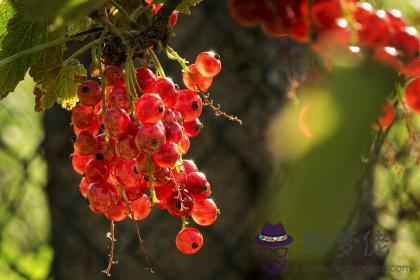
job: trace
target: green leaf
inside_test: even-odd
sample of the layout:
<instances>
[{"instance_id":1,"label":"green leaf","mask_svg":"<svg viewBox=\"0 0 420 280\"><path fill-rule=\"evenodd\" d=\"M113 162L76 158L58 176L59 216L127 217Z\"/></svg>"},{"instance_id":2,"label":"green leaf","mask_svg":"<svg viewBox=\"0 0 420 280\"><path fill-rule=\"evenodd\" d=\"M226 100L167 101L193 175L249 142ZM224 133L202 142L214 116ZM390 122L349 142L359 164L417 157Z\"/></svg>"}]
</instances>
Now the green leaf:
<instances>
[{"instance_id":1,"label":"green leaf","mask_svg":"<svg viewBox=\"0 0 420 280\"><path fill-rule=\"evenodd\" d=\"M0 32L2 32L2 37L0 49L0 60L1 60L21 51L28 49L45 42L49 40L48 25L46 21L42 21L28 20L22 16L22 12L27 6L27 1L9 2L11 1L3 1L1 7L1 12L3 12L9 16L13 15L14 16L7 21L7 18L1 18L0 23ZM41 53L34 53L32 54L24 55L12 63L0 67L0 99L4 98L10 92L14 90L19 81L23 80L24 77L29 68L39 57ZM13 12L9 9L13 6ZM7 26L5 30L5 23L7 22Z\"/></svg>"},{"instance_id":2,"label":"green leaf","mask_svg":"<svg viewBox=\"0 0 420 280\"><path fill-rule=\"evenodd\" d=\"M104 0L31 0L25 13L26 18L49 19L57 19L61 23L68 21L66 20L82 17L89 14L96 9L106 1Z\"/></svg>"},{"instance_id":3,"label":"green leaf","mask_svg":"<svg viewBox=\"0 0 420 280\"><path fill-rule=\"evenodd\" d=\"M199 4L203 0L184 0L178 5L177 10L180 12L186 14L191 14L190 8L195 6ZM167 1L165 0L155 0L154 3L159 3L163 4Z\"/></svg>"},{"instance_id":4,"label":"green leaf","mask_svg":"<svg viewBox=\"0 0 420 280\"><path fill-rule=\"evenodd\" d=\"M74 59L69 61L68 63L62 64L62 53L57 48L54 55L44 56L41 63L32 68L30 72L31 76L38 82L35 88L34 92L36 96L36 111L42 111L50 108L57 102L64 108L68 110L72 109L78 100L77 95L77 91L78 87L85 77L87 73L85 68L79 61Z\"/></svg>"}]
</instances>

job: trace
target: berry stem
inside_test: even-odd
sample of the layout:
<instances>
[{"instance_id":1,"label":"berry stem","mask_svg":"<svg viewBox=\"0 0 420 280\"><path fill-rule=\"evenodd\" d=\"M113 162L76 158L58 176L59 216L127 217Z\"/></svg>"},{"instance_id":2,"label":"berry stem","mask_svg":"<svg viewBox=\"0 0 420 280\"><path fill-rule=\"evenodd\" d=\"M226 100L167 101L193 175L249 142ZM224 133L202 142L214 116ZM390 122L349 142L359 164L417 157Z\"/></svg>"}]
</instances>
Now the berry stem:
<instances>
[{"instance_id":1,"label":"berry stem","mask_svg":"<svg viewBox=\"0 0 420 280\"><path fill-rule=\"evenodd\" d=\"M228 120L236 122L240 124L241 125L243 124L241 118L240 120L237 116L231 115L230 115L222 111L221 108L220 104L214 105L214 102L211 98L210 100L209 94L208 92L204 92L200 90L199 91L199 92L204 102L203 101L203 105L208 106L211 108L216 116L222 116L228 119Z\"/></svg>"},{"instance_id":2,"label":"berry stem","mask_svg":"<svg viewBox=\"0 0 420 280\"><path fill-rule=\"evenodd\" d=\"M97 50L93 52L93 58L98 69L100 77L101 83L102 96L101 105L101 111L102 115L105 111L106 103L106 87L102 65L101 59L103 50L103 46L104 34L103 32L100 39L100 42L96 48L95 46L93 50Z\"/></svg>"},{"instance_id":3,"label":"berry stem","mask_svg":"<svg viewBox=\"0 0 420 280\"><path fill-rule=\"evenodd\" d=\"M169 59L174 60L175 60L179 63L182 68L184 72L190 72L187 65L188 61L183 58L174 50L169 46L169 45L165 47L166 53Z\"/></svg>"},{"instance_id":4,"label":"berry stem","mask_svg":"<svg viewBox=\"0 0 420 280\"><path fill-rule=\"evenodd\" d=\"M0 62L0 66L3 66L16 60L26 55L37 52L59 45L81 38L82 38L89 34L93 34L98 33L102 31L102 28L99 29L95 28L97 29L88 30L88 31L73 35L68 37L62 38L44 43L28 49L22 51L14 54L1 60Z\"/></svg>"},{"instance_id":5,"label":"berry stem","mask_svg":"<svg viewBox=\"0 0 420 280\"><path fill-rule=\"evenodd\" d=\"M138 17L147 9L147 6L144 6L141 1L139 5L139 6L133 10L133 11L130 16L131 21L136 22Z\"/></svg>"},{"instance_id":6,"label":"berry stem","mask_svg":"<svg viewBox=\"0 0 420 280\"><path fill-rule=\"evenodd\" d=\"M129 14L125 8L120 5L117 1L113 0L109 0L110 3L118 9L118 11L119 11L124 14L125 17L131 21L132 21L130 14Z\"/></svg>"},{"instance_id":7,"label":"berry stem","mask_svg":"<svg viewBox=\"0 0 420 280\"><path fill-rule=\"evenodd\" d=\"M159 200L156 195L156 193L154 187L153 167L153 164L151 160L150 155L147 155L147 166L148 164L147 170L149 181L149 186L151 199L152 205L154 205L159 202Z\"/></svg>"},{"instance_id":8,"label":"berry stem","mask_svg":"<svg viewBox=\"0 0 420 280\"><path fill-rule=\"evenodd\" d=\"M115 238L115 225L113 221L111 219L110 224L110 232L108 232L107 236L111 241L108 263L107 268L103 271L102 272L106 274L109 278L111 276L110 271L111 273L112 266L113 264L117 264L118 262L114 260L115 242L117 241Z\"/></svg>"},{"instance_id":9,"label":"berry stem","mask_svg":"<svg viewBox=\"0 0 420 280\"><path fill-rule=\"evenodd\" d=\"M138 224L135 220L134 218L134 214L131 208L125 193L124 188L120 185L119 185L121 196L123 200L126 205L130 219L136 229L136 234L140 248L141 251L144 257L146 264L147 265L145 269L151 271L149 272L154 273L154 271L150 260L149 257L148 251L146 250L145 243L141 236L140 229Z\"/></svg>"},{"instance_id":10,"label":"berry stem","mask_svg":"<svg viewBox=\"0 0 420 280\"><path fill-rule=\"evenodd\" d=\"M164 71L156 55L152 49L150 48L146 50L148 54L151 58L153 62L153 63L157 69L158 72L161 77L165 78L166 76Z\"/></svg>"}]
</instances>

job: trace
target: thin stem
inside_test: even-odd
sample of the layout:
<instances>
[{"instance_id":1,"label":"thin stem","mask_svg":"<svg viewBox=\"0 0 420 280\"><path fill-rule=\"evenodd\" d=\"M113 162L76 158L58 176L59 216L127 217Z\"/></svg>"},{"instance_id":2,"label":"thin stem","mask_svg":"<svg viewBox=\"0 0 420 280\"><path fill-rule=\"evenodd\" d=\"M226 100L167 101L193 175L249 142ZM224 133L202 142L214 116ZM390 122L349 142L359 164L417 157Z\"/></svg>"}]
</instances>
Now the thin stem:
<instances>
[{"instance_id":1,"label":"thin stem","mask_svg":"<svg viewBox=\"0 0 420 280\"><path fill-rule=\"evenodd\" d=\"M152 59L153 62L160 76L164 78L166 76L162 67L156 55L152 49L150 48L146 50L148 51L147 52Z\"/></svg>"},{"instance_id":2,"label":"thin stem","mask_svg":"<svg viewBox=\"0 0 420 280\"><path fill-rule=\"evenodd\" d=\"M127 198L123 187L119 185L121 196L128 210L128 213L131 221L136 229L136 234L140 248L141 251L144 257L145 261L147 265L146 270L148 270L152 273L154 273L154 271L147 251L145 247L145 243L141 236L140 229L138 224L135 220L134 214L131 208Z\"/></svg>"},{"instance_id":3,"label":"thin stem","mask_svg":"<svg viewBox=\"0 0 420 280\"><path fill-rule=\"evenodd\" d=\"M156 195L156 193L154 187L154 183L153 168L153 164L149 155L147 157L147 172L149 180L149 188L151 197L151 201L153 205L160 202Z\"/></svg>"},{"instance_id":4,"label":"thin stem","mask_svg":"<svg viewBox=\"0 0 420 280\"><path fill-rule=\"evenodd\" d=\"M120 38L124 37L123 36L123 32L109 20L108 14L105 6L104 9L99 11L101 12L99 14L99 19L106 25L111 33Z\"/></svg>"},{"instance_id":5,"label":"thin stem","mask_svg":"<svg viewBox=\"0 0 420 280\"><path fill-rule=\"evenodd\" d=\"M68 63L73 59L84 53L86 51L101 41L101 38L99 38L97 39L92 41L88 43L75 52L63 61L63 64L67 64Z\"/></svg>"},{"instance_id":6,"label":"thin stem","mask_svg":"<svg viewBox=\"0 0 420 280\"><path fill-rule=\"evenodd\" d=\"M120 5L117 1L113 0L109 0L109 2L119 10L119 11L123 13L125 17L127 17L130 21L131 19L130 15L125 8Z\"/></svg>"},{"instance_id":7,"label":"thin stem","mask_svg":"<svg viewBox=\"0 0 420 280\"><path fill-rule=\"evenodd\" d=\"M88 34L92 34L100 32L102 30L98 30L96 29L93 31L88 33L84 32L73 36L67 37L62 38L44 43L28 49L19 52L7 57L0 61L0 66L3 66L16 60L26 55L44 50L55 46L63 44L67 42L72 41L85 36Z\"/></svg>"},{"instance_id":8,"label":"thin stem","mask_svg":"<svg viewBox=\"0 0 420 280\"><path fill-rule=\"evenodd\" d=\"M95 56L96 63L99 71L101 82L102 98L101 105L101 109L102 115L105 111L106 105L106 86L104 76L104 72L102 67L102 63L101 59L102 59L103 46L104 34L102 34L100 43L98 47L97 52Z\"/></svg>"},{"instance_id":9,"label":"thin stem","mask_svg":"<svg viewBox=\"0 0 420 280\"><path fill-rule=\"evenodd\" d=\"M130 62L130 65L129 65L131 72L132 75L131 78L136 90L136 97L138 97L138 93L144 94L140 86L136 77L136 73L133 61L133 59L132 59L128 62Z\"/></svg>"},{"instance_id":10,"label":"thin stem","mask_svg":"<svg viewBox=\"0 0 420 280\"><path fill-rule=\"evenodd\" d=\"M147 8L147 6L143 6L143 4L141 4L135 9L134 9L130 16L131 21L136 22L138 18Z\"/></svg>"},{"instance_id":11,"label":"thin stem","mask_svg":"<svg viewBox=\"0 0 420 280\"><path fill-rule=\"evenodd\" d=\"M184 72L190 72L188 67L187 65L188 61L183 58L174 50L168 45L165 50L166 50L166 53L169 59L175 60L179 63L182 68Z\"/></svg>"},{"instance_id":12,"label":"thin stem","mask_svg":"<svg viewBox=\"0 0 420 280\"><path fill-rule=\"evenodd\" d=\"M109 277L111 276L110 272L113 264L117 264L118 262L114 260L115 242L116 242L115 235L115 225L113 221L111 219L110 224L110 231L107 236L110 238L111 242L108 262L107 268L103 271L101 272L103 272Z\"/></svg>"}]
</instances>

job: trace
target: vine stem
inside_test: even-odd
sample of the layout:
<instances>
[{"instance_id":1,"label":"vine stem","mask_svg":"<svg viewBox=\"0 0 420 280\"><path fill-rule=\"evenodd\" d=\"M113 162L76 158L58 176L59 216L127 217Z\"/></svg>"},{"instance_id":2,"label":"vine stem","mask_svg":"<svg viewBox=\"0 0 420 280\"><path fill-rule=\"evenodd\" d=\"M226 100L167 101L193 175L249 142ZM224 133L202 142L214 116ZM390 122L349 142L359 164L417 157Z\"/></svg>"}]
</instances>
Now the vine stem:
<instances>
[{"instance_id":1,"label":"vine stem","mask_svg":"<svg viewBox=\"0 0 420 280\"><path fill-rule=\"evenodd\" d=\"M147 52L152 59L154 64L157 69L158 72L161 77L165 78L166 76L164 71L156 55L152 49L150 48L146 50L148 51Z\"/></svg>"},{"instance_id":2,"label":"vine stem","mask_svg":"<svg viewBox=\"0 0 420 280\"><path fill-rule=\"evenodd\" d=\"M114 260L115 242L116 242L115 235L115 226L114 221L111 220L110 223L110 231L107 236L110 238L111 242L110 251L108 256L109 256L108 264L107 267L103 272L109 277L111 276L110 271L111 273L112 266L113 264L117 264L118 262Z\"/></svg>"},{"instance_id":3,"label":"vine stem","mask_svg":"<svg viewBox=\"0 0 420 280\"><path fill-rule=\"evenodd\" d=\"M75 52L63 61L63 64L67 64L73 59L77 57L95 45L99 43L102 39L103 38L99 38L97 39L92 41L88 43Z\"/></svg>"},{"instance_id":4,"label":"vine stem","mask_svg":"<svg viewBox=\"0 0 420 280\"><path fill-rule=\"evenodd\" d=\"M183 58L174 50L168 45L165 50L166 50L167 55L169 59L175 60L179 63L182 68L184 72L190 72L188 67L187 65L188 61L187 61Z\"/></svg>"},{"instance_id":5,"label":"vine stem","mask_svg":"<svg viewBox=\"0 0 420 280\"><path fill-rule=\"evenodd\" d=\"M36 46L19 52L12 55L1 60L0 62L0 66L3 66L16 60L26 55L44 50L49 48L69 42L85 36L89 34L93 34L101 32L103 30L97 30L97 29L93 31L88 33L85 32L68 37L62 38L55 40L50 41Z\"/></svg>"}]
</instances>

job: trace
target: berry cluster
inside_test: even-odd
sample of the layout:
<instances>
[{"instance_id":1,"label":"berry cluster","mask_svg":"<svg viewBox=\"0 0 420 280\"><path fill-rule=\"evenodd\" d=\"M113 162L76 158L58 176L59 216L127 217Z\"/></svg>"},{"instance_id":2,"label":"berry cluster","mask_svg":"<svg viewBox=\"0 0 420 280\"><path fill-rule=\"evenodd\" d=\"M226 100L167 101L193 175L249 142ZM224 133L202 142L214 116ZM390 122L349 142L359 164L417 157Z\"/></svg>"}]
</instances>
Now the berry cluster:
<instances>
[{"instance_id":1,"label":"berry cluster","mask_svg":"<svg viewBox=\"0 0 420 280\"><path fill-rule=\"evenodd\" d=\"M111 221L122 221L127 217L137 221L145 219L150 213L153 205L183 220L183 228L176 237L176 246L184 254L194 254L203 246L203 236L197 229L186 226L186 216L191 216L193 221L200 226L207 226L214 223L218 214L217 206L211 198L211 187L204 173L199 171L194 161L182 159L190 148L190 138L197 136L203 126L199 119L203 104L201 95L211 84L213 79L221 70L220 58L212 52L203 52L189 68L191 72L185 72L183 78L188 89L181 90L171 79L156 75L150 68L136 68L135 75L139 90L134 95L128 93L127 82L134 82L129 80L123 68L113 65L107 66L104 71L102 83L94 78L84 81L80 86L77 93L80 102L73 108L71 118L75 133L74 150L72 157L72 164L75 171L83 177L80 183L80 193L88 200L90 209L95 213L102 214Z\"/></svg>"},{"instance_id":2,"label":"berry cluster","mask_svg":"<svg viewBox=\"0 0 420 280\"><path fill-rule=\"evenodd\" d=\"M268 34L274 36L288 36L300 42L309 43L313 51L327 60L334 56L364 53L382 63L390 65L403 74L414 79L407 83L405 97L399 100L416 113L420 112L420 59L419 53L420 47L420 41L415 28L408 26L400 11L395 9L385 10L375 10L371 4L354 0L278 0L274 1L240 0L230 0L230 9L233 16L240 24L250 27L258 25ZM388 128L392 124L396 114L394 103L386 102L382 109L382 113L378 121L373 125L374 129Z\"/></svg>"}]
</instances>

